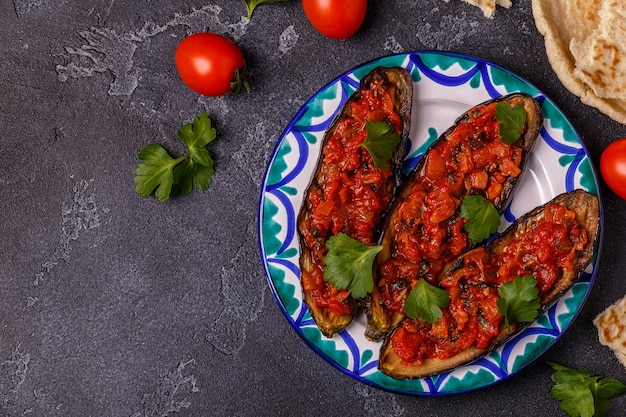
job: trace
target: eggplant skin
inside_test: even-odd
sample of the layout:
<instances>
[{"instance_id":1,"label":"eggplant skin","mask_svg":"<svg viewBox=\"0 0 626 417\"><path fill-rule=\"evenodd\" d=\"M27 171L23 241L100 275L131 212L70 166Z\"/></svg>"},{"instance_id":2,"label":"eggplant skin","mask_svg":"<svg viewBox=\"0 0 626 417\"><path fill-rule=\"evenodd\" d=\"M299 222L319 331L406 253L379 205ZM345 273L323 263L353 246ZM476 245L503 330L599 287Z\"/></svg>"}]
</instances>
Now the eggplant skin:
<instances>
[{"instance_id":1,"label":"eggplant skin","mask_svg":"<svg viewBox=\"0 0 626 417\"><path fill-rule=\"evenodd\" d=\"M393 174L387 181L387 188L393 195L400 183L402 163L404 158L410 130L413 93L413 85L411 75L406 69L399 67L377 67L361 79L359 87L348 99L327 130L322 141L322 150L310 183L305 192L302 206L299 212L297 220L297 227L300 244L300 265L301 271L312 271L316 261L313 256L311 250L306 244L302 234L302 229L310 215L307 205L307 199L312 190L318 190L323 183L321 176L324 146L335 131L339 123L346 117L350 117L351 111L350 105L361 98L363 90L367 89L369 85L375 82L382 82L383 87L395 90L394 105L394 111L399 115L402 122L401 140L394 154L392 162L393 168ZM350 314L340 315L335 314L328 308L317 306L310 292L302 288L303 294L303 299L322 334L327 337L331 337L347 327L359 310L359 304L351 296L347 301L350 307ZM374 242L378 241L384 212L381 215L381 220L376 226L374 232L375 238ZM326 241L331 236L330 234L325 237Z\"/></svg>"},{"instance_id":2,"label":"eggplant skin","mask_svg":"<svg viewBox=\"0 0 626 417\"><path fill-rule=\"evenodd\" d=\"M383 249L376 258L373 271L374 277L374 291L366 297L362 304L367 317L366 338L373 341L381 341L406 315L384 307L379 297L377 282L381 281L377 268L392 257L394 228L398 209L404 200L408 198L413 183L417 181L422 172L427 159L428 149L426 152L418 164L411 172L398 191L386 217L381 236L380 244L383 245ZM515 177L508 177L504 183L499 197L493 202L495 207L500 215L504 211L508 204L516 186L526 169L528 157L535 144L544 120L541 108L531 95L521 93L514 93L484 102L473 107L456 119L454 124L444 132L440 136L429 148L432 149L447 138L459 124L468 122L470 112L477 107L492 103L504 103L521 101L527 115L526 132L513 144L522 149L522 157L520 167L522 173ZM476 245L468 244L466 251Z\"/></svg>"},{"instance_id":3,"label":"eggplant skin","mask_svg":"<svg viewBox=\"0 0 626 417\"><path fill-rule=\"evenodd\" d=\"M542 295L541 300L542 307L548 306L570 288L577 280L580 274L589 264L593 258L600 230L600 212L599 201L596 196L580 189L561 194L554 198L551 203L563 206L575 212L577 222L586 229L588 236L588 243L583 251L577 254L573 271L560 277L550 291ZM542 217L544 204L521 217L491 243L495 247L502 246L519 234L523 234L526 229L532 228L534 219Z\"/></svg>"},{"instance_id":4,"label":"eggplant skin","mask_svg":"<svg viewBox=\"0 0 626 417\"><path fill-rule=\"evenodd\" d=\"M581 273L592 260L596 249L600 232L600 214L599 201L597 197L583 190L575 190L557 196L547 204L557 204L565 207L575 212L578 223L586 229L588 238L585 248L577 253L573 271L561 274L552 288L541 296L542 311L546 310L564 293L571 288L578 279ZM512 323L509 329L502 323L498 334L487 349L479 349L474 346L460 352L455 356L446 359L430 358L425 360L418 366L412 366L404 363L395 353L391 335L387 337L381 348L378 367L383 373L397 379L406 379L426 377L449 370L472 361L491 351L511 338L525 327L518 323ZM543 215L544 204L534 209L517 220L498 237L491 242L487 247L492 253L533 227L533 223ZM463 254L455 260L454 265L462 262Z\"/></svg>"}]
</instances>

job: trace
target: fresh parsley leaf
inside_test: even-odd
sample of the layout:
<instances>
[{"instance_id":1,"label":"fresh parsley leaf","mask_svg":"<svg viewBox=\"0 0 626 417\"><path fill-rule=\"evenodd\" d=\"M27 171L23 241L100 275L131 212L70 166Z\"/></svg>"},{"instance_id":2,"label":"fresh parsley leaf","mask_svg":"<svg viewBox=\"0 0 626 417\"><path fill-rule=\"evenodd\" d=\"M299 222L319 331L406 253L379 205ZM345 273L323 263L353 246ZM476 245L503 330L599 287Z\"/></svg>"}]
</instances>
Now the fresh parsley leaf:
<instances>
[{"instance_id":1,"label":"fresh parsley leaf","mask_svg":"<svg viewBox=\"0 0 626 417\"><path fill-rule=\"evenodd\" d=\"M404 310L408 317L413 318L418 318L431 324L436 322L443 315L441 308L447 307L450 302L450 296L448 292L430 284L421 278L409 294L405 302Z\"/></svg>"},{"instance_id":2,"label":"fresh parsley leaf","mask_svg":"<svg viewBox=\"0 0 626 417\"><path fill-rule=\"evenodd\" d=\"M496 303L498 309L498 313L504 317L507 328L510 328L510 324L514 322L521 323L532 322L537 316L541 306L539 296L536 279L531 275L526 275L522 277L517 277L513 280L502 284L498 289L498 293L500 298Z\"/></svg>"},{"instance_id":3,"label":"fresh parsley leaf","mask_svg":"<svg viewBox=\"0 0 626 417\"><path fill-rule=\"evenodd\" d=\"M509 104L503 103L498 103L496 105L495 118L500 122L499 129L502 142L506 144L510 145L517 141L520 137L526 124L527 114L526 110L520 105L516 103L512 108Z\"/></svg>"},{"instance_id":4,"label":"fresh parsley leaf","mask_svg":"<svg viewBox=\"0 0 626 417\"><path fill-rule=\"evenodd\" d=\"M188 156L187 160L177 167L174 174L175 193L179 193L185 195L189 195L194 187L204 190L208 188L212 181L212 176L214 173L214 163L206 146L216 138L216 130L212 126L211 121L207 114L203 111L192 123L183 125L178 131L178 135L188 148Z\"/></svg>"},{"instance_id":5,"label":"fresh parsley leaf","mask_svg":"<svg viewBox=\"0 0 626 417\"><path fill-rule=\"evenodd\" d=\"M626 393L626 385L619 381L609 378L601 378L598 382L598 387L606 396L606 398L612 398L620 395Z\"/></svg>"},{"instance_id":6,"label":"fresh parsley leaf","mask_svg":"<svg viewBox=\"0 0 626 417\"><path fill-rule=\"evenodd\" d=\"M208 188L212 181L212 176L214 173L214 167L212 159L207 166L189 161L179 164L174 170L174 186L172 190L171 198L180 194L187 195L191 193L194 187L204 190Z\"/></svg>"},{"instance_id":7,"label":"fresh parsley leaf","mask_svg":"<svg viewBox=\"0 0 626 417\"><path fill-rule=\"evenodd\" d=\"M486 239L498 230L500 223L500 216L493 204L483 197L479 195L467 195L462 200L460 214L463 218L467 220L464 227L470 238L474 243L479 243Z\"/></svg>"},{"instance_id":8,"label":"fresh parsley leaf","mask_svg":"<svg viewBox=\"0 0 626 417\"><path fill-rule=\"evenodd\" d=\"M551 395L556 399L561 401L560 408L569 415L573 417L592 417L595 413L594 401L593 394L587 384L572 383L562 383L554 386L551 391Z\"/></svg>"},{"instance_id":9,"label":"fresh parsley leaf","mask_svg":"<svg viewBox=\"0 0 626 417\"><path fill-rule=\"evenodd\" d=\"M143 196L150 196L154 191L158 199L162 201L168 198L174 182L173 175L173 170L184 158L173 159L162 146L153 143L149 143L139 151L138 158L143 162L136 167L135 188L136 192Z\"/></svg>"},{"instance_id":10,"label":"fresh parsley leaf","mask_svg":"<svg viewBox=\"0 0 626 417\"><path fill-rule=\"evenodd\" d=\"M591 372L583 369L572 369L556 363L548 362L555 371L551 377L555 384L551 390L552 397L560 401L560 408L571 417L604 417L610 411L611 405L609 399L626 393L626 385L621 382L614 379L597 376L592 376Z\"/></svg>"},{"instance_id":11,"label":"fresh parsley leaf","mask_svg":"<svg viewBox=\"0 0 626 417\"><path fill-rule=\"evenodd\" d=\"M325 280L339 289L348 289L354 298L362 298L373 290L373 284L372 269L374 260L377 254L382 250L383 246L368 246L350 237L343 233L340 233L329 238L326 244L328 251L324 259L325 266L323 275Z\"/></svg>"},{"instance_id":12,"label":"fresh parsley leaf","mask_svg":"<svg viewBox=\"0 0 626 417\"><path fill-rule=\"evenodd\" d=\"M250 20L254 11L255 8L259 5L265 3L273 3L284 2L288 0L243 0L244 4L245 4L247 9L248 19Z\"/></svg>"},{"instance_id":13,"label":"fresh parsley leaf","mask_svg":"<svg viewBox=\"0 0 626 417\"><path fill-rule=\"evenodd\" d=\"M389 123L380 121L370 121L366 121L366 140L359 146L364 146L371 155L375 165L378 168L386 169L390 166L390 162L394 152L401 140L400 136L395 133Z\"/></svg>"},{"instance_id":14,"label":"fresh parsley leaf","mask_svg":"<svg viewBox=\"0 0 626 417\"><path fill-rule=\"evenodd\" d=\"M150 196L153 192L161 202L179 194L188 195L195 187L205 191L211 183L214 172L214 163L206 146L215 139L216 133L207 114L203 111L192 123L183 125L178 131L178 135L186 146L188 151L186 154L175 159L161 146L151 142L139 151L138 158L143 162L137 166L135 172L135 191L142 196Z\"/></svg>"}]
</instances>

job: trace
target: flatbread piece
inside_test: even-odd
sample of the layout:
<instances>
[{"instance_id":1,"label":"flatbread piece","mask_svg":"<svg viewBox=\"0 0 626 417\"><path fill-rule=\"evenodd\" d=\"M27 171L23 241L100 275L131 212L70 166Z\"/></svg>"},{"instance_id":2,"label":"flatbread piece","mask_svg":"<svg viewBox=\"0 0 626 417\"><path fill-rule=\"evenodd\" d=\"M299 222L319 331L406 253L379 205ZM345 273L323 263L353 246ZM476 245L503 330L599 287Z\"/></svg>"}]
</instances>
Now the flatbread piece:
<instances>
[{"instance_id":1,"label":"flatbread piece","mask_svg":"<svg viewBox=\"0 0 626 417\"><path fill-rule=\"evenodd\" d=\"M608 307L593 320L598 330L599 339L602 344L611 348L620 362L626 367L626 296L625 296Z\"/></svg>"},{"instance_id":2,"label":"flatbread piece","mask_svg":"<svg viewBox=\"0 0 626 417\"><path fill-rule=\"evenodd\" d=\"M626 124L626 2L622 0L532 0L532 9L537 29L544 37L548 60L559 79L568 90L581 98L582 102L598 109L620 123Z\"/></svg>"}]
</instances>

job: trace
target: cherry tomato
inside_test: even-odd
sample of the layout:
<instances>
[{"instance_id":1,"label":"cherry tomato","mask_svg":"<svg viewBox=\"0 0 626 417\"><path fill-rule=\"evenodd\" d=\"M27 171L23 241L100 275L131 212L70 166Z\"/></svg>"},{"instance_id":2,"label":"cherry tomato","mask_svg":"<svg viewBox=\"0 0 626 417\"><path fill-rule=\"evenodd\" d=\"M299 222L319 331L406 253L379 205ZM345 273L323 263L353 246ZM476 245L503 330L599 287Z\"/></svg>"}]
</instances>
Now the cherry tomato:
<instances>
[{"instance_id":1,"label":"cherry tomato","mask_svg":"<svg viewBox=\"0 0 626 417\"><path fill-rule=\"evenodd\" d=\"M314 28L322 34L330 38L345 40L355 34L362 24L365 17L367 5L367 0L302 0L302 5L306 16Z\"/></svg>"},{"instance_id":2,"label":"cherry tomato","mask_svg":"<svg viewBox=\"0 0 626 417\"><path fill-rule=\"evenodd\" d=\"M626 201L626 138L615 140L615 141L608 145L602 153L600 161L600 171L605 182L613 192Z\"/></svg>"},{"instance_id":3,"label":"cherry tomato","mask_svg":"<svg viewBox=\"0 0 626 417\"><path fill-rule=\"evenodd\" d=\"M240 49L233 41L219 34L202 32L190 35L181 41L175 52L175 63L179 74L185 84L194 91L207 96L220 96L231 92L236 93L240 92L242 87L248 88L245 78L245 59Z\"/></svg>"}]
</instances>

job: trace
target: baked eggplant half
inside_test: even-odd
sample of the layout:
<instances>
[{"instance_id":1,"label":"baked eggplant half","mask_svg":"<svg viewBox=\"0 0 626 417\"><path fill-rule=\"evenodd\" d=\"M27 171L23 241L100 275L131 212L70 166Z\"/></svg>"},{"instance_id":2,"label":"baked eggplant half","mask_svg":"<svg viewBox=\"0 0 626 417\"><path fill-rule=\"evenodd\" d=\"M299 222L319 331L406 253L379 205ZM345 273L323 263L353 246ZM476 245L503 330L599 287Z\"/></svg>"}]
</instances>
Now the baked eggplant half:
<instances>
[{"instance_id":1,"label":"baked eggplant half","mask_svg":"<svg viewBox=\"0 0 626 417\"><path fill-rule=\"evenodd\" d=\"M600 228L600 213L598 198L582 189L557 196L551 201L522 216L486 246L472 249L454 260L453 267L442 275L438 286L449 294L449 305L441 309L442 315L433 323L407 317L386 339L382 346L378 366L383 373L398 379L423 377L443 372L475 359L490 351L522 329L534 316L516 320L514 312L510 313L507 306L514 287L529 279L534 286L536 314L548 307L577 281L580 274L592 260ZM524 297L532 291L522 285L515 290ZM508 284L507 292L499 292Z\"/></svg>"},{"instance_id":2,"label":"baked eggplant half","mask_svg":"<svg viewBox=\"0 0 626 417\"><path fill-rule=\"evenodd\" d=\"M401 168L409 135L413 89L412 79L408 71L399 67L376 67L362 79L358 89L350 96L325 133L322 142L320 156L311 181L305 193L297 221L300 244L300 258L301 280L304 301L321 332L328 337L344 329L351 321L359 307L347 289L339 289L324 280L324 258L327 253L326 243L329 238L342 233L368 246L376 245L379 239L382 219L400 182ZM391 152L384 153L390 158L381 160L381 156L365 145L374 142Z\"/></svg>"},{"instance_id":3,"label":"baked eggplant half","mask_svg":"<svg viewBox=\"0 0 626 417\"><path fill-rule=\"evenodd\" d=\"M405 316L404 307L407 296L421 278L433 284L449 261L479 243L471 241L464 227L467 220L461 216L461 200L468 195L480 195L502 213L526 165L527 156L533 147L543 122L543 114L537 102L530 95L515 93L477 105L464 114L430 146L398 191L384 223L380 244L384 247L375 259L373 271L374 289L363 302L367 319L366 338L376 341L383 339ZM500 134L507 125L502 121L513 110L522 117L512 136Z\"/></svg>"}]
</instances>

